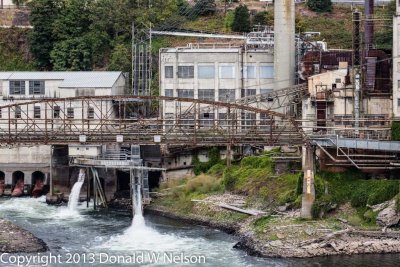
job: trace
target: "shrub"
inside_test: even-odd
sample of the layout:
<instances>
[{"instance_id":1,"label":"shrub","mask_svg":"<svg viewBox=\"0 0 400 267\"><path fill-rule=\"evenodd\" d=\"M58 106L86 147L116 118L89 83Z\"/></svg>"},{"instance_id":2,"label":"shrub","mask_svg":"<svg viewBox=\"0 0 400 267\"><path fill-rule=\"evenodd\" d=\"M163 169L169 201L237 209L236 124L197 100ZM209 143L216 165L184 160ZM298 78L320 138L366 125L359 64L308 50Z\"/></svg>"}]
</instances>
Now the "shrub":
<instances>
[{"instance_id":1,"label":"shrub","mask_svg":"<svg viewBox=\"0 0 400 267\"><path fill-rule=\"evenodd\" d=\"M399 186L397 181L389 181L386 183L380 183L380 186L376 186L376 187L375 191L374 189L371 190L372 192L368 198L368 200L367 204L372 205L379 204L391 199L396 195L399 193Z\"/></svg>"},{"instance_id":2,"label":"shrub","mask_svg":"<svg viewBox=\"0 0 400 267\"><path fill-rule=\"evenodd\" d=\"M308 8L316 12L331 12L332 10L332 1L330 0L307 0L306 5L307 3Z\"/></svg>"},{"instance_id":3,"label":"shrub","mask_svg":"<svg viewBox=\"0 0 400 267\"><path fill-rule=\"evenodd\" d=\"M185 190L186 194L194 193L198 193L203 194L215 192L221 190L221 184L220 180L212 176L204 175L199 175L199 176L189 179L185 187Z\"/></svg>"},{"instance_id":4,"label":"shrub","mask_svg":"<svg viewBox=\"0 0 400 267\"><path fill-rule=\"evenodd\" d=\"M233 173L232 169L230 168L225 170L223 176L223 183L225 187L226 190L233 191L237 182L237 180Z\"/></svg>"},{"instance_id":5,"label":"shrub","mask_svg":"<svg viewBox=\"0 0 400 267\"><path fill-rule=\"evenodd\" d=\"M398 121L393 121L391 127L391 137L393 141L400 141L400 122Z\"/></svg>"}]
</instances>

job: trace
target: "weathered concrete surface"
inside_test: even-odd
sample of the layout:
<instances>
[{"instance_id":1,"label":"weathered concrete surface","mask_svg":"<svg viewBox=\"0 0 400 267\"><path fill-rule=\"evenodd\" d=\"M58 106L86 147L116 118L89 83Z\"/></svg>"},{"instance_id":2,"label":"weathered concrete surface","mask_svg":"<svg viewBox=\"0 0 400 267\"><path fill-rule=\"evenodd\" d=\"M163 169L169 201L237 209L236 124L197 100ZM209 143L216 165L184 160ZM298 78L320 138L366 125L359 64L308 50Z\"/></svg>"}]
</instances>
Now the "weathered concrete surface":
<instances>
[{"instance_id":1,"label":"weathered concrete surface","mask_svg":"<svg viewBox=\"0 0 400 267\"><path fill-rule=\"evenodd\" d=\"M0 219L0 252L15 253L28 253L43 252L48 250L47 245L40 239L36 237L31 233L17 226L6 220Z\"/></svg>"}]
</instances>

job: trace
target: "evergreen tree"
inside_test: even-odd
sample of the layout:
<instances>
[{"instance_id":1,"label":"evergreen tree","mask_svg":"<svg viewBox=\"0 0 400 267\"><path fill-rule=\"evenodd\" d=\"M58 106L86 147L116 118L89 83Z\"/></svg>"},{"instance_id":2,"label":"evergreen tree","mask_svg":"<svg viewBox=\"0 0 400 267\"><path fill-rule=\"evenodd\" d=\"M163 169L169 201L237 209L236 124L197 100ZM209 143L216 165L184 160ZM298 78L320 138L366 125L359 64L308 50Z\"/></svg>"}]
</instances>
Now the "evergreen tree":
<instances>
[{"instance_id":1,"label":"evergreen tree","mask_svg":"<svg viewBox=\"0 0 400 267\"><path fill-rule=\"evenodd\" d=\"M332 1L330 0L307 0L307 5L312 11L319 12L331 12L332 10Z\"/></svg>"},{"instance_id":2,"label":"evergreen tree","mask_svg":"<svg viewBox=\"0 0 400 267\"><path fill-rule=\"evenodd\" d=\"M29 36L30 50L34 58L38 68L42 70L52 70L52 64L50 60L50 53L53 48L55 41L53 30L53 26L55 19L56 19L61 7L61 0L36 0L29 3L31 12L30 17L30 21L33 28Z\"/></svg>"},{"instance_id":3,"label":"evergreen tree","mask_svg":"<svg viewBox=\"0 0 400 267\"><path fill-rule=\"evenodd\" d=\"M250 17L249 11L246 5L239 5L235 10L234 16L234 20L232 24L232 31L237 32L250 32L251 28Z\"/></svg>"}]
</instances>

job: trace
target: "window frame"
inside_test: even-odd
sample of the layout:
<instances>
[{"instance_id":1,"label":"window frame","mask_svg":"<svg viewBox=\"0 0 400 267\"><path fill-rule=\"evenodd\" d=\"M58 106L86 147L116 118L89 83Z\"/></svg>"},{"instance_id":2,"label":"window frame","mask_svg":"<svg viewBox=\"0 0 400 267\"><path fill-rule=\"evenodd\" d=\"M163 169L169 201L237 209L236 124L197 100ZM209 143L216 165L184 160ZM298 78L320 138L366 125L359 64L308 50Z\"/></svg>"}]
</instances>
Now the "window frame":
<instances>
[{"instance_id":1,"label":"window frame","mask_svg":"<svg viewBox=\"0 0 400 267\"><path fill-rule=\"evenodd\" d=\"M193 79L194 77L194 66L192 65L181 65L183 66L178 66L178 70L177 75L179 79Z\"/></svg>"},{"instance_id":2,"label":"window frame","mask_svg":"<svg viewBox=\"0 0 400 267\"><path fill-rule=\"evenodd\" d=\"M66 116L67 114L67 119L74 119L74 108L72 107L67 107L67 112Z\"/></svg>"},{"instance_id":3,"label":"window frame","mask_svg":"<svg viewBox=\"0 0 400 267\"><path fill-rule=\"evenodd\" d=\"M25 95L26 89L26 85L24 80L10 80L9 83L9 95ZM16 83L20 83L19 84L17 88ZM18 90L18 93L16 93L16 90Z\"/></svg>"},{"instance_id":4,"label":"window frame","mask_svg":"<svg viewBox=\"0 0 400 267\"><path fill-rule=\"evenodd\" d=\"M36 119L40 119L41 117L41 107L39 106L34 106L34 118Z\"/></svg>"},{"instance_id":5,"label":"window frame","mask_svg":"<svg viewBox=\"0 0 400 267\"><path fill-rule=\"evenodd\" d=\"M174 90L172 89L164 89L164 95L167 97L174 97Z\"/></svg>"},{"instance_id":6,"label":"window frame","mask_svg":"<svg viewBox=\"0 0 400 267\"><path fill-rule=\"evenodd\" d=\"M260 65L259 69L260 75L260 79L273 79L274 77L274 66L272 65ZM266 73L264 73L263 69L269 69L273 71ZM269 75L264 75L267 74Z\"/></svg>"},{"instance_id":7,"label":"window frame","mask_svg":"<svg viewBox=\"0 0 400 267\"><path fill-rule=\"evenodd\" d=\"M173 79L174 77L174 67L171 65L166 65L168 66L164 66L164 78L167 79Z\"/></svg>"},{"instance_id":8,"label":"window frame","mask_svg":"<svg viewBox=\"0 0 400 267\"><path fill-rule=\"evenodd\" d=\"M198 65L198 71L197 75L198 79L215 79L215 65ZM207 70L205 76L203 73L201 76L201 69L206 69L208 68L212 68L212 72L210 73L208 73Z\"/></svg>"},{"instance_id":9,"label":"window frame","mask_svg":"<svg viewBox=\"0 0 400 267\"><path fill-rule=\"evenodd\" d=\"M53 119L57 119L60 118L61 108L62 107L55 105L57 106L53 106Z\"/></svg>"},{"instance_id":10,"label":"window frame","mask_svg":"<svg viewBox=\"0 0 400 267\"><path fill-rule=\"evenodd\" d=\"M194 98L194 89L177 89L177 93L178 97L183 98Z\"/></svg>"},{"instance_id":11,"label":"window frame","mask_svg":"<svg viewBox=\"0 0 400 267\"><path fill-rule=\"evenodd\" d=\"M226 64L228 65L220 65L219 68L219 78L222 79L235 79L236 77L235 69L235 65L230 65ZM231 75L229 76L224 75L226 74L224 70L226 68L231 68L231 73L230 73Z\"/></svg>"},{"instance_id":12,"label":"window frame","mask_svg":"<svg viewBox=\"0 0 400 267\"><path fill-rule=\"evenodd\" d=\"M29 83L29 95L44 95L45 93L45 81L41 80L30 80ZM34 84L37 83L39 84ZM38 91L36 90L39 89Z\"/></svg>"},{"instance_id":13,"label":"window frame","mask_svg":"<svg viewBox=\"0 0 400 267\"><path fill-rule=\"evenodd\" d=\"M256 65L248 65L244 67L244 78L247 79L256 79L257 77L257 70ZM251 73L253 74L249 76L249 69L252 69L254 73Z\"/></svg>"},{"instance_id":14,"label":"window frame","mask_svg":"<svg viewBox=\"0 0 400 267\"><path fill-rule=\"evenodd\" d=\"M215 90L213 89L198 89L198 99L213 101L215 101Z\"/></svg>"}]
</instances>

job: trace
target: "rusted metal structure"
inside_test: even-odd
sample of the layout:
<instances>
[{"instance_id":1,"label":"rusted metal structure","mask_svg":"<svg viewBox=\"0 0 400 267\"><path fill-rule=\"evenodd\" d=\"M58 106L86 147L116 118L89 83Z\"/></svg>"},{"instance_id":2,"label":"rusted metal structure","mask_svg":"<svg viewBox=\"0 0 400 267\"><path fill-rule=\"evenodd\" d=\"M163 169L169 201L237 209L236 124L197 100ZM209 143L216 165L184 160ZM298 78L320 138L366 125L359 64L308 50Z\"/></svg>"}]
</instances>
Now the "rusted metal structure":
<instances>
[{"instance_id":1,"label":"rusted metal structure","mask_svg":"<svg viewBox=\"0 0 400 267\"><path fill-rule=\"evenodd\" d=\"M123 95L124 96L86 96L67 98L46 99L6 105L1 107L0 130L0 145L6 146L21 145L52 144L107 144L116 143L139 144L159 144L188 146L245 145L269 146L274 145L302 145L304 137L294 118L271 110L234 103L227 103L185 98ZM172 118L130 116L129 109L134 105L146 104L143 100L160 101L174 101L179 112ZM225 117L209 116L200 116L199 110L208 109L208 114L225 114ZM71 105L75 107L74 111L70 110Z\"/></svg>"}]
</instances>

